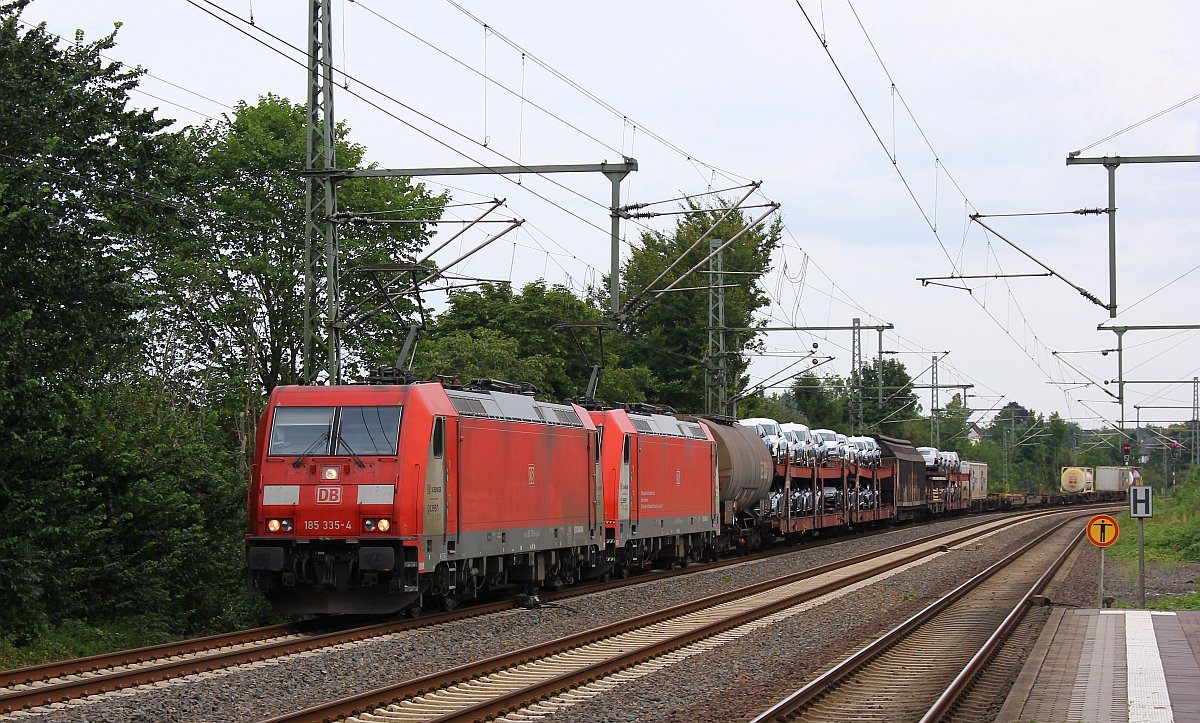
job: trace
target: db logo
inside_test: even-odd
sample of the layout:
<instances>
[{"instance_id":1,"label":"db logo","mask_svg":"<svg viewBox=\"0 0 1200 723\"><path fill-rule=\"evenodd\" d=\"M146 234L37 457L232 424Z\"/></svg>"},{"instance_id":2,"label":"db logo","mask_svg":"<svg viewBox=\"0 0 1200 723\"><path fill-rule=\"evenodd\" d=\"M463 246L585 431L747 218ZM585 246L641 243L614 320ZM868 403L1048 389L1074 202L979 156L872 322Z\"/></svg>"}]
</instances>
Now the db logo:
<instances>
[{"instance_id":1,"label":"db logo","mask_svg":"<svg viewBox=\"0 0 1200 723\"><path fill-rule=\"evenodd\" d=\"M341 487L337 486L320 486L316 488L316 504L340 504L341 500Z\"/></svg>"}]
</instances>

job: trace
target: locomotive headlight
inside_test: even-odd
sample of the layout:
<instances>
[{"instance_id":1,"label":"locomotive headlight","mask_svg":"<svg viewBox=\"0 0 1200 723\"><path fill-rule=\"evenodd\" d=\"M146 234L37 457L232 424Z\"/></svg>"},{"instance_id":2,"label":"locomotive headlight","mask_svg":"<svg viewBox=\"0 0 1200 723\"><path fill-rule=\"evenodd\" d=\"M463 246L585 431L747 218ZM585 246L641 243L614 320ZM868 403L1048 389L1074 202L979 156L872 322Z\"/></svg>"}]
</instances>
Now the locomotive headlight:
<instances>
[{"instance_id":1,"label":"locomotive headlight","mask_svg":"<svg viewBox=\"0 0 1200 723\"><path fill-rule=\"evenodd\" d=\"M281 528L284 532L288 532L292 531L293 527L293 519L282 519L281 522Z\"/></svg>"},{"instance_id":2,"label":"locomotive headlight","mask_svg":"<svg viewBox=\"0 0 1200 723\"><path fill-rule=\"evenodd\" d=\"M364 527L366 531L371 532L375 531L376 527L376 521L372 519L365 519L364 522Z\"/></svg>"},{"instance_id":3,"label":"locomotive headlight","mask_svg":"<svg viewBox=\"0 0 1200 723\"><path fill-rule=\"evenodd\" d=\"M387 519L380 519L377 524L377 527L380 532L387 532L390 528L390 521Z\"/></svg>"},{"instance_id":4,"label":"locomotive headlight","mask_svg":"<svg viewBox=\"0 0 1200 723\"><path fill-rule=\"evenodd\" d=\"M271 532L277 532L281 530L282 524L279 519L270 519L267 523L267 529Z\"/></svg>"}]
</instances>

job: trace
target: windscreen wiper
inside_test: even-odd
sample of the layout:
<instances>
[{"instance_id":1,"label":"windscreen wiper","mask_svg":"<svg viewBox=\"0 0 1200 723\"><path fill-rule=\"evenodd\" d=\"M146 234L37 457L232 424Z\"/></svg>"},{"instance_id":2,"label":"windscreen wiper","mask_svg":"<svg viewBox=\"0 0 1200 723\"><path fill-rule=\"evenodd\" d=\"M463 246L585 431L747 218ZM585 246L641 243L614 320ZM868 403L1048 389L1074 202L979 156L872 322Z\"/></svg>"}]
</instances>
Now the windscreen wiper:
<instances>
[{"instance_id":1,"label":"windscreen wiper","mask_svg":"<svg viewBox=\"0 0 1200 723\"><path fill-rule=\"evenodd\" d=\"M365 464L361 458L355 452L345 440L339 432L336 439L338 447L335 450L342 448L343 446L353 459L358 467L364 468Z\"/></svg>"},{"instance_id":2,"label":"windscreen wiper","mask_svg":"<svg viewBox=\"0 0 1200 723\"><path fill-rule=\"evenodd\" d=\"M300 467L305 459L310 455L314 453L319 445L329 439L329 432L327 429L323 434L316 439L297 459L293 461L292 466L296 468Z\"/></svg>"}]
</instances>

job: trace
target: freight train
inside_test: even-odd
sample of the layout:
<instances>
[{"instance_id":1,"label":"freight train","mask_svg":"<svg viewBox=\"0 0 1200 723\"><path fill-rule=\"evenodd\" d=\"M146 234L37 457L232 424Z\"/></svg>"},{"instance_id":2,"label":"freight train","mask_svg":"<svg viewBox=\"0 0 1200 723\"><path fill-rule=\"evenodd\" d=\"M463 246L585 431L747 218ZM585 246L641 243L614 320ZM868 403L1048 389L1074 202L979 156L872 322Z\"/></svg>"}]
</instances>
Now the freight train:
<instances>
[{"instance_id":1,"label":"freight train","mask_svg":"<svg viewBox=\"0 0 1200 723\"><path fill-rule=\"evenodd\" d=\"M1106 496L1110 493L1116 493L1120 496L1127 494L1129 487L1141 484L1140 468L1125 466L1101 466L1096 468L1071 466L1062 468L1060 480L1060 492L1071 494L1082 494L1097 493Z\"/></svg>"},{"instance_id":2,"label":"freight train","mask_svg":"<svg viewBox=\"0 0 1200 723\"><path fill-rule=\"evenodd\" d=\"M928 470L922 456L905 440L877 437L880 453L867 461L774 458L754 430L729 419L676 415L663 408L641 405L602 409L540 401L513 385L482 379L466 387L433 383L333 386L282 386L274 389L259 424L247 498L247 585L263 593L277 610L291 614L417 614L424 608L452 609L462 602L495 591L532 591L628 574L652 566L678 566L836 530L1030 503L1024 496L988 496L985 472Z\"/></svg>"}]
</instances>

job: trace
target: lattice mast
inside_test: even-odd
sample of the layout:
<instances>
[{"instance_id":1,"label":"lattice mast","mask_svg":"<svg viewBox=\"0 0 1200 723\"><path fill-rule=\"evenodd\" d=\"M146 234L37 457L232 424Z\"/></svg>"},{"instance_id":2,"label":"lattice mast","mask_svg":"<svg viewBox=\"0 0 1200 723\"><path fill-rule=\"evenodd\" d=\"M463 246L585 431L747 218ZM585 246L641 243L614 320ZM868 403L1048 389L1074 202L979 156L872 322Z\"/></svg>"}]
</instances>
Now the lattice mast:
<instances>
[{"instance_id":1,"label":"lattice mast","mask_svg":"<svg viewBox=\"0 0 1200 723\"><path fill-rule=\"evenodd\" d=\"M306 199L306 231L304 269L304 336L302 382L314 384L321 369L325 368L329 384L340 383L340 335L335 324L339 301L337 234L333 216L336 211L336 183L329 173L314 173L336 169L333 103L333 72L331 0L309 0L309 27L305 177ZM324 278L324 309L320 303L322 274Z\"/></svg>"}]
</instances>

